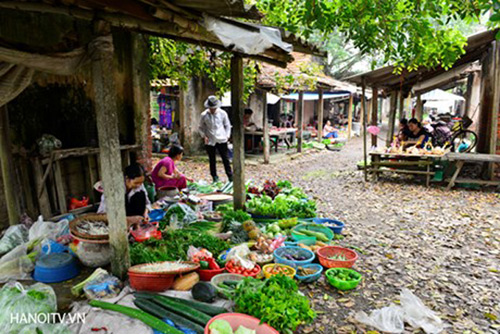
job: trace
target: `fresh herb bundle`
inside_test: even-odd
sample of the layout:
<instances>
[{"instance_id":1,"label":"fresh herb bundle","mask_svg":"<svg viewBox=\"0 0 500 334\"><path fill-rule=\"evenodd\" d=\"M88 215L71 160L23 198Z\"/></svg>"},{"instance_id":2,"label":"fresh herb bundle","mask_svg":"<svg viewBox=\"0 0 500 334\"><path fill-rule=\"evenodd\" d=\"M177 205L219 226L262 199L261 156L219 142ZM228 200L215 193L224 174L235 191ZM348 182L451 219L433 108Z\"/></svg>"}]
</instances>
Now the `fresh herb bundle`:
<instances>
[{"instance_id":1,"label":"fresh herb bundle","mask_svg":"<svg viewBox=\"0 0 500 334\"><path fill-rule=\"evenodd\" d=\"M246 278L238 285L233 298L236 304L236 312L238 312L251 315L267 323L281 333L286 334L292 334L299 325L310 323L315 319L316 315L315 311L310 307L309 300L304 296L299 293L297 285L294 280L283 275L276 275L264 281L251 278Z\"/></svg>"},{"instance_id":2,"label":"fresh herb bundle","mask_svg":"<svg viewBox=\"0 0 500 334\"><path fill-rule=\"evenodd\" d=\"M213 254L217 256L225 250L229 248L229 244L222 240L209 234L193 230L175 230L163 233L163 239L159 240L151 239L141 243L135 243L131 246L130 253L131 261L133 265L137 264L158 262L163 261L168 261L187 260L187 251L190 245L199 248L205 248Z\"/></svg>"}]
</instances>

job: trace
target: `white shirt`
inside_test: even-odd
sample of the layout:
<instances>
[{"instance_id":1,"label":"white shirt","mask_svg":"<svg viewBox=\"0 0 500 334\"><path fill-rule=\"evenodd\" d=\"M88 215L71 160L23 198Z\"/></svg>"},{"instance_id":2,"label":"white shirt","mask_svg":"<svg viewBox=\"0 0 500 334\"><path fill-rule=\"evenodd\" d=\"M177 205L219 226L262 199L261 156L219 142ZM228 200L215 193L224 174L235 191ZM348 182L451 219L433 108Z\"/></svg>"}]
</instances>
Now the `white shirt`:
<instances>
[{"instance_id":1,"label":"white shirt","mask_svg":"<svg viewBox=\"0 0 500 334\"><path fill-rule=\"evenodd\" d=\"M199 133L204 137L208 137L208 146L214 146L221 143L226 143L230 137L231 133L231 125L227 113L222 109L218 108L213 115L208 108L201 115L201 119L199 129Z\"/></svg>"}]
</instances>

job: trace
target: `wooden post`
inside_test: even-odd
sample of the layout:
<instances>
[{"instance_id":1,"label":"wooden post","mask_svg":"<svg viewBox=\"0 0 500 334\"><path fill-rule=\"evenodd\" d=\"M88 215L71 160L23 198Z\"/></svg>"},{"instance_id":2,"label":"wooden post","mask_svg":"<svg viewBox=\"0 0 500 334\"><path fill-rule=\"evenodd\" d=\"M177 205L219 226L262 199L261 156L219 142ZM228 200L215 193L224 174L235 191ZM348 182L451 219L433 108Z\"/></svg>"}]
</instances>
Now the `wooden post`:
<instances>
[{"instance_id":1,"label":"wooden post","mask_svg":"<svg viewBox=\"0 0 500 334\"><path fill-rule=\"evenodd\" d=\"M319 87L318 94L318 103L317 107L318 121L318 132L317 139L320 143L323 139L323 128L324 108L324 104L323 89Z\"/></svg>"},{"instance_id":2,"label":"wooden post","mask_svg":"<svg viewBox=\"0 0 500 334\"><path fill-rule=\"evenodd\" d=\"M245 199L246 201L245 176L245 171L244 164L245 160L244 145L244 131L243 118L244 114L243 101L243 91L244 87L243 78L243 60L240 54L234 54L231 59L231 98L233 127L233 131L232 135L233 139L233 161L234 175L233 179L234 185L234 209L244 209Z\"/></svg>"},{"instance_id":3,"label":"wooden post","mask_svg":"<svg viewBox=\"0 0 500 334\"><path fill-rule=\"evenodd\" d=\"M400 119L405 117L404 104L405 101L404 96L404 92L405 91L401 90L399 92L399 105L398 110L399 108L398 118Z\"/></svg>"},{"instance_id":4,"label":"wooden post","mask_svg":"<svg viewBox=\"0 0 500 334\"><path fill-rule=\"evenodd\" d=\"M348 139L350 139L352 134L352 130L353 114L353 93L350 94L350 95L348 107Z\"/></svg>"},{"instance_id":5,"label":"wooden post","mask_svg":"<svg viewBox=\"0 0 500 334\"><path fill-rule=\"evenodd\" d=\"M477 73L473 72L468 75L465 96L465 108L463 116L466 116L470 117L472 116L471 105L472 90L473 88L474 78L476 74Z\"/></svg>"},{"instance_id":6,"label":"wooden post","mask_svg":"<svg viewBox=\"0 0 500 334\"><path fill-rule=\"evenodd\" d=\"M6 104L0 108L0 163L4 194L5 198L5 204L7 208L9 223L11 225L19 224L19 210L18 193L15 189L14 181L15 179L12 167L13 160L12 157L10 137L8 112Z\"/></svg>"},{"instance_id":7,"label":"wooden post","mask_svg":"<svg viewBox=\"0 0 500 334\"><path fill-rule=\"evenodd\" d=\"M377 126L378 124L378 88L376 87L372 87L372 108L371 112L372 114L371 121L371 125L373 126ZM376 135L372 135L371 139L371 146L376 148L377 144L377 137Z\"/></svg>"},{"instance_id":8,"label":"wooden post","mask_svg":"<svg viewBox=\"0 0 500 334\"><path fill-rule=\"evenodd\" d=\"M148 64L144 59L148 59L148 36L133 32L131 34L132 50L130 54L132 61L132 79L133 101L134 117L135 139L135 143L141 146L138 155L138 161L148 170L152 170L152 158L151 127L150 102L149 69ZM125 156L130 156L129 152L125 152ZM130 162L127 160L126 165L128 166Z\"/></svg>"},{"instance_id":9,"label":"wooden post","mask_svg":"<svg viewBox=\"0 0 500 334\"><path fill-rule=\"evenodd\" d=\"M489 133L489 154L497 154L497 147L500 147L500 145L498 142L498 132L500 129L500 120L499 116L500 112L499 110L500 106L500 44L497 39L497 41L493 42L493 67L494 71L492 81L493 91L492 106L490 120L491 118ZM495 173L495 163L489 163L487 173L489 179L493 180Z\"/></svg>"},{"instance_id":10,"label":"wooden post","mask_svg":"<svg viewBox=\"0 0 500 334\"><path fill-rule=\"evenodd\" d=\"M298 105L298 137L297 148L297 152L301 153L302 151L303 137L303 128L304 108L304 92L300 90L299 94Z\"/></svg>"},{"instance_id":11,"label":"wooden post","mask_svg":"<svg viewBox=\"0 0 500 334\"><path fill-rule=\"evenodd\" d=\"M116 90L114 78L113 43L109 25L101 21L96 23L96 31L100 36L89 45L91 57L92 77L95 100L97 126L99 141L101 170L104 192L107 204L107 216L109 223L109 240L112 254L111 259L111 269L113 274L121 279L125 278L130 264L128 234L125 206L125 191L121 161L118 125L118 108L116 96Z\"/></svg>"},{"instance_id":12,"label":"wooden post","mask_svg":"<svg viewBox=\"0 0 500 334\"><path fill-rule=\"evenodd\" d=\"M392 91L390 95L390 103L389 120L387 138L386 142L386 146L390 146L391 145L394 134L395 125L395 121L397 110L398 91Z\"/></svg>"},{"instance_id":13,"label":"wooden post","mask_svg":"<svg viewBox=\"0 0 500 334\"><path fill-rule=\"evenodd\" d=\"M263 127L262 125L263 133L263 154L264 164L268 164L270 161L270 132L268 119L267 104L267 92L264 90L258 90L261 92L262 96L263 119Z\"/></svg>"},{"instance_id":14,"label":"wooden post","mask_svg":"<svg viewBox=\"0 0 500 334\"><path fill-rule=\"evenodd\" d=\"M416 109L415 116L419 122L421 122L423 117L423 105L421 97L421 93L417 93Z\"/></svg>"},{"instance_id":15,"label":"wooden post","mask_svg":"<svg viewBox=\"0 0 500 334\"><path fill-rule=\"evenodd\" d=\"M36 188L36 197L39 209L41 215L47 218L52 216L52 214L49 197L46 185L43 179L43 167L39 158L33 158L31 161L32 163Z\"/></svg>"},{"instance_id":16,"label":"wooden post","mask_svg":"<svg viewBox=\"0 0 500 334\"><path fill-rule=\"evenodd\" d=\"M61 163L58 159L54 164L54 176L55 184L57 195L57 199L58 205L60 212L60 214L64 214L67 213L67 202L66 195L64 189L64 183L62 174Z\"/></svg>"},{"instance_id":17,"label":"wooden post","mask_svg":"<svg viewBox=\"0 0 500 334\"><path fill-rule=\"evenodd\" d=\"M363 121L363 145L364 167L364 174L365 182L368 181L367 150L367 140L366 135L367 131L367 127L366 123L368 122ZM366 78L362 76L362 110L363 120L367 120L366 99L365 93L366 91Z\"/></svg>"}]
</instances>

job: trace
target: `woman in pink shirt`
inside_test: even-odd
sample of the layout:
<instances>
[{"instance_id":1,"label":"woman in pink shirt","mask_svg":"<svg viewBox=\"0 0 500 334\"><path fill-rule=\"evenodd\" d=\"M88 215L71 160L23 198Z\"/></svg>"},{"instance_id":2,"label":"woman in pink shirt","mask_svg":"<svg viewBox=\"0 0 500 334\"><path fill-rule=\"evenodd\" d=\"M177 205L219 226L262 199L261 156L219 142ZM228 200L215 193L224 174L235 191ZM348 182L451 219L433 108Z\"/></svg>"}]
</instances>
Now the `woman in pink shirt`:
<instances>
[{"instance_id":1,"label":"woman in pink shirt","mask_svg":"<svg viewBox=\"0 0 500 334\"><path fill-rule=\"evenodd\" d=\"M182 189L187 188L187 181L192 182L192 179L187 178L176 169L175 163L181 160L183 156L183 148L178 145L172 145L169 151L168 156L159 161L153 170L152 175L152 179L155 185L156 189L173 188Z\"/></svg>"}]
</instances>

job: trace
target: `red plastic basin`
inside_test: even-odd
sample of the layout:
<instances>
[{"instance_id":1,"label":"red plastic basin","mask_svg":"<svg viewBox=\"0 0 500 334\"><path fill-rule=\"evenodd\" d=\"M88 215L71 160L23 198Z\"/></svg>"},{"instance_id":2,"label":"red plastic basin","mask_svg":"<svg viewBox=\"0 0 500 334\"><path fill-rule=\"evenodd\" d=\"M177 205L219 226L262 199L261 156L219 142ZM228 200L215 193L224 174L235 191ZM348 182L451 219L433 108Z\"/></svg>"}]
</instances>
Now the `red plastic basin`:
<instances>
[{"instance_id":1,"label":"red plastic basin","mask_svg":"<svg viewBox=\"0 0 500 334\"><path fill-rule=\"evenodd\" d=\"M225 268L223 267L224 268L216 269L212 269L204 270L200 269L199 268L198 273L200 277L200 280L205 281L211 281L211 279L215 276L224 272Z\"/></svg>"},{"instance_id":2,"label":"red plastic basin","mask_svg":"<svg viewBox=\"0 0 500 334\"><path fill-rule=\"evenodd\" d=\"M212 322L219 319L227 321L231 326L235 332L239 326L243 326L251 330L255 330L257 334L279 334L279 332L270 326L266 324L258 325L260 324L260 320L254 317L245 314L235 313L224 313L226 314L221 314L212 318L207 324L204 331L205 334L212 334L209 328Z\"/></svg>"},{"instance_id":3,"label":"red plastic basin","mask_svg":"<svg viewBox=\"0 0 500 334\"><path fill-rule=\"evenodd\" d=\"M173 285L176 274L141 274L130 272L128 273L131 287L138 291L144 291L159 292L167 290Z\"/></svg>"}]
</instances>

